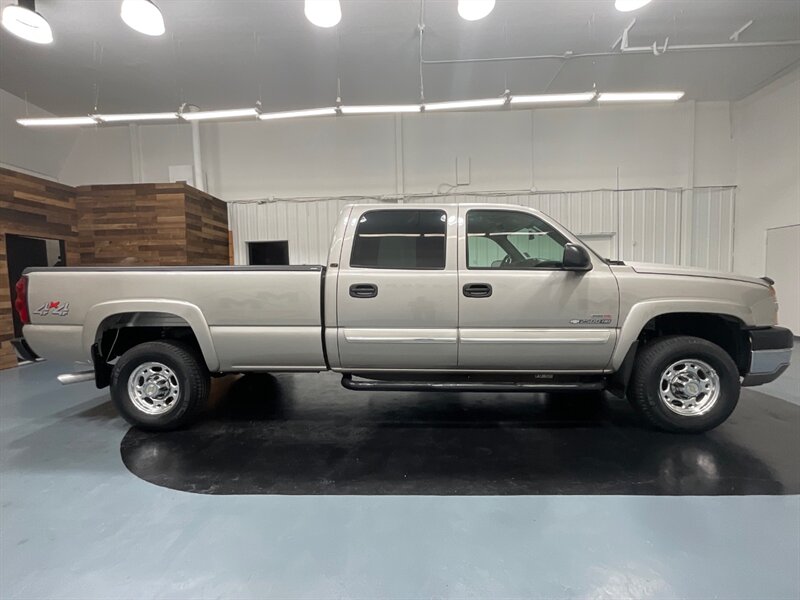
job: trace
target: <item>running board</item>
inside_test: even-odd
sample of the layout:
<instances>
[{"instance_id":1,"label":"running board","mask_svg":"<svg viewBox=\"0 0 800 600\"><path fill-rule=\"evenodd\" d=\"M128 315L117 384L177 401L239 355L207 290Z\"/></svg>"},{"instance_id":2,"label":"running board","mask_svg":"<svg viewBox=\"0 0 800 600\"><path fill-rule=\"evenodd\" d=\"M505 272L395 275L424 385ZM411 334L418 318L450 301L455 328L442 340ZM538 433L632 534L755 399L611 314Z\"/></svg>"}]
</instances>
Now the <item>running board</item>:
<instances>
[{"instance_id":1,"label":"running board","mask_svg":"<svg viewBox=\"0 0 800 600\"><path fill-rule=\"evenodd\" d=\"M511 382L507 383L489 382L485 383L473 382L406 382L376 381L354 381L351 375L342 375L341 385L349 390L370 391L433 392L438 391L471 392L547 392L570 391L602 390L606 387L603 381L562 383L533 383Z\"/></svg>"}]
</instances>

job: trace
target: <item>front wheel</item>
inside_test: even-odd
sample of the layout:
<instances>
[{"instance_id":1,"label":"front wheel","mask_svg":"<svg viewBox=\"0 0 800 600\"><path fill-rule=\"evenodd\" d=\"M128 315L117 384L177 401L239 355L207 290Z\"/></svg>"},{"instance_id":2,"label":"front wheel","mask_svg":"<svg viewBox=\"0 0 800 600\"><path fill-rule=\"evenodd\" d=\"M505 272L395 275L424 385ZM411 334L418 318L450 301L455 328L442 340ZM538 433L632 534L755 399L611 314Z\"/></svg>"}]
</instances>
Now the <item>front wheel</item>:
<instances>
[{"instance_id":1,"label":"front wheel","mask_svg":"<svg viewBox=\"0 0 800 600\"><path fill-rule=\"evenodd\" d=\"M740 391L740 383L737 367L727 352L720 347L704 339L688 336L667 336L648 343L637 355L628 391L629 400L647 421L656 427L665 431L697 433L707 431L719 425L727 419L736 407Z\"/></svg>"},{"instance_id":2,"label":"front wheel","mask_svg":"<svg viewBox=\"0 0 800 600\"><path fill-rule=\"evenodd\" d=\"M113 368L110 385L112 400L125 420L142 429L154 431L176 429L187 423L205 403L209 394L210 380L208 371L202 361L190 347L177 342L155 341L137 345L123 354Z\"/></svg>"}]
</instances>

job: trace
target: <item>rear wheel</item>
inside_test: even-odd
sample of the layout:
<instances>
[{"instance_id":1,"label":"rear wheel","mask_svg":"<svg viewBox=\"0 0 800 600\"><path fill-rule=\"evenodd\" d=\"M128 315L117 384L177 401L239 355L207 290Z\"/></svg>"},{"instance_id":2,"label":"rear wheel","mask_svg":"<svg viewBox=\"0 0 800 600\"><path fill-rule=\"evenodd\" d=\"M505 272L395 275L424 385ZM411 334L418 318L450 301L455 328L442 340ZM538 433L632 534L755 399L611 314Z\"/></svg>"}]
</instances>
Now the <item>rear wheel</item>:
<instances>
[{"instance_id":1,"label":"rear wheel","mask_svg":"<svg viewBox=\"0 0 800 600\"><path fill-rule=\"evenodd\" d=\"M166 430L178 428L184 425L204 406L208 396L210 383L209 375L201 359L189 346L176 342L157 341L144 343L132 348L122 355L113 369L110 383L112 400L123 417L131 424L146 430Z\"/></svg>"},{"instance_id":2,"label":"rear wheel","mask_svg":"<svg viewBox=\"0 0 800 600\"><path fill-rule=\"evenodd\" d=\"M628 391L629 400L648 422L662 430L676 432L703 432L718 426L727 419L736 407L740 390L739 374L736 365L726 351L720 347L704 339L689 336L667 336L648 343L637 355Z\"/></svg>"}]
</instances>

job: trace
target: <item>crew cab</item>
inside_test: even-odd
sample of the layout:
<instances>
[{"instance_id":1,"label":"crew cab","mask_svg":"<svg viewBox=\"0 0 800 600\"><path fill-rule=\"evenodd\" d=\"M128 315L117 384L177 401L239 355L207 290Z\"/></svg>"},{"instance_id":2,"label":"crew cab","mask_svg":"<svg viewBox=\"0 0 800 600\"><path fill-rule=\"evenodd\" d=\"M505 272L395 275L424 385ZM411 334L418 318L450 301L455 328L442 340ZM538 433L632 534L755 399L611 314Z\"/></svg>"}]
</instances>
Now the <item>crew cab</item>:
<instances>
[{"instance_id":1,"label":"crew cab","mask_svg":"<svg viewBox=\"0 0 800 600\"><path fill-rule=\"evenodd\" d=\"M683 267L619 262L604 259L548 216L527 207L492 204L357 204L344 207L335 227L326 265L271 267L250 266L29 268L17 285L16 308L24 324L25 347L45 359L90 362L90 371L62 376L62 381L93 379L99 388L110 386L113 400L125 420L142 428L158 430L183 426L199 411L209 392L210 375L225 373L334 371L342 374L342 385L353 390L560 392L607 389L629 399L648 422L667 431L703 432L722 423L736 407L740 387L773 381L790 365L793 333L777 326L777 304L771 280Z\"/></svg>"}]
</instances>

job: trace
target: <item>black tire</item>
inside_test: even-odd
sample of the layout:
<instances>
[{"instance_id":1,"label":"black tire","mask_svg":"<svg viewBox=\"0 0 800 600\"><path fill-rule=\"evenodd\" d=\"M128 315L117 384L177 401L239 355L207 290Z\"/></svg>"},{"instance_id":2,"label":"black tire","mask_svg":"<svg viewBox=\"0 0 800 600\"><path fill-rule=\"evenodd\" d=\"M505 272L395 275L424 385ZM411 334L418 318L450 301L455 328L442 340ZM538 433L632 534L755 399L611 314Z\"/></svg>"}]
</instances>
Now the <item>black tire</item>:
<instances>
[{"instance_id":1,"label":"black tire","mask_svg":"<svg viewBox=\"0 0 800 600\"><path fill-rule=\"evenodd\" d=\"M704 339L688 336L666 336L651 341L638 352L627 393L629 400L647 422L659 429L671 432L698 433L710 430L724 422L737 406L740 390L739 371L729 354L720 347ZM719 397L704 414L686 415L674 412L661 397L660 388L662 375L668 367L679 361L693 359L703 361L715 371L719 380Z\"/></svg>"},{"instance_id":2,"label":"black tire","mask_svg":"<svg viewBox=\"0 0 800 600\"><path fill-rule=\"evenodd\" d=\"M112 400L122 417L129 423L141 429L151 431L162 431L175 429L185 425L200 411L205 404L209 394L210 376L202 360L190 346L178 342L154 341L135 346L122 355L112 370L110 387ZM129 379L136 369L148 362L160 363L173 371L177 391L167 410L159 414L149 414L137 406L128 389Z\"/></svg>"}]
</instances>

